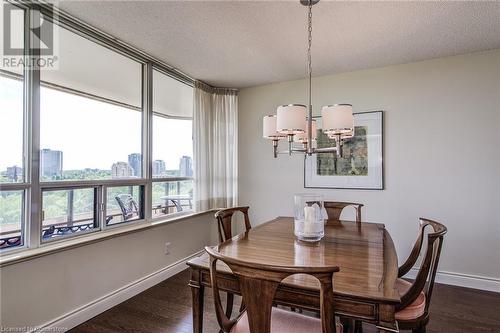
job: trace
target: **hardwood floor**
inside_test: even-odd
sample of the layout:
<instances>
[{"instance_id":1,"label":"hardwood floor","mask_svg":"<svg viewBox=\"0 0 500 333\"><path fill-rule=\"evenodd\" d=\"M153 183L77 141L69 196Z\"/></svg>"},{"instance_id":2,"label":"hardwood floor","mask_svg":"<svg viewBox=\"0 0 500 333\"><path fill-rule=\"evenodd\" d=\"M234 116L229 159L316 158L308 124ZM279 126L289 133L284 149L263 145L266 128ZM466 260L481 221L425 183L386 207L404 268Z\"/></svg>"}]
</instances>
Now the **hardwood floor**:
<instances>
[{"instance_id":1,"label":"hardwood floor","mask_svg":"<svg viewBox=\"0 0 500 333\"><path fill-rule=\"evenodd\" d=\"M74 333L95 332L109 332L188 333L192 333L191 304L191 293L187 283L189 279L188 271L186 270L103 313L86 322L70 331ZM436 284L431 306L431 317L427 333L446 333L495 332L500 333L500 293L488 292L458 287ZM211 290L207 289L205 295L204 332L218 332L219 328L214 314ZM372 327L364 327L364 333L376 332ZM234 313L239 307L239 299L235 299Z\"/></svg>"}]
</instances>

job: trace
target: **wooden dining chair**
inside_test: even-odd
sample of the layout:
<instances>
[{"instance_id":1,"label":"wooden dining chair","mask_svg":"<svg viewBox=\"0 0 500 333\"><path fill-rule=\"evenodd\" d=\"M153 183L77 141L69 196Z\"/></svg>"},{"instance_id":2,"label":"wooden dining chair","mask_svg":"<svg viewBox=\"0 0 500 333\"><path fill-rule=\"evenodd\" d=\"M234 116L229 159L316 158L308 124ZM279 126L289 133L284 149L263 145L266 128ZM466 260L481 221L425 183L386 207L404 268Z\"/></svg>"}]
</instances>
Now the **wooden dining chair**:
<instances>
[{"instance_id":1,"label":"wooden dining chair","mask_svg":"<svg viewBox=\"0 0 500 333\"><path fill-rule=\"evenodd\" d=\"M220 210L215 213L215 219L217 220L218 228L219 241L221 243L233 237L232 226L232 221L234 213L239 212L243 213L245 226L246 231L250 230L251 226L248 213L249 208L247 205L242 207L238 207L228 208ZM233 306L234 300L234 296L231 292L227 292L226 303L226 316L230 318L232 313ZM240 308L241 313L242 308Z\"/></svg>"},{"instance_id":2,"label":"wooden dining chair","mask_svg":"<svg viewBox=\"0 0 500 333\"><path fill-rule=\"evenodd\" d=\"M417 239L409 256L402 266L398 269L398 278L395 286L401 296L401 302L396 307L395 319L397 320L400 329L407 330L412 330L413 333L425 333L427 324L429 320L429 307L441 251L444 236L447 231L447 227L438 222L420 217L420 227ZM426 251L421 263L416 278L412 283L401 278L407 274L417 261L420 256L425 237L425 228L431 227L427 235ZM356 331L360 331L360 322L356 322Z\"/></svg>"},{"instance_id":3,"label":"wooden dining chair","mask_svg":"<svg viewBox=\"0 0 500 333\"><path fill-rule=\"evenodd\" d=\"M238 207L228 208L220 210L215 213L215 217L218 223L218 228L219 240L221 243L233 237L232 228L232 219L235 212L240 212L243 214L246 231L250 230L251 226L248 213L249 208L247 205L242 207Z\"/></svg>"},{"instance_id":4,"label":"wooden dining chair","mask_svg":"<svg viewBox=\"0 0 500 333\"><path fill-rule=\"evenodd\" d=\"M420 226L418 236L410 255L403 265L398 269L398 278L396 282L396 287L401 295L401 303L397 305L395 316L401 329L411 330L415 333L425 333L427 324L429 320L429 307L444 237L447 231L447 227L438 222L420 217ZM416 263L421 251L425 236L425 228L430 227L429 233L427 235L427 248L415 280L411 283L402 279Z\"/></svg>"},{"instance_id":5,"label":"wooden dining chair","mask_svg":"<svg viewBox=\"0 0 500 333\"><path fill-rule=\"evenodd\" d=\"M364 205L359 203L344 202L324 201L324 207L327 213L328 218L327 222L339 222L342 211L347 207L351 206L355 209L356 215L356 222L361 224L361 210Z\"/></svg>"},{"instance_id":6,"label":"wooden dining chair","mask_svg":"<svg viewBox=\"0 0 500 333\"><path fill-rule=\"evenodd\" d=\"M242 261L222 255L212 247L205 247L210 257L210 272L216 316L222 332L227 333L292 333L315 332L330 333L334 332L342 333L342 324L335 324L332 279L335 272L339 271L339 267L299 267L293 266L285 267L268 265ZM315 277L320 283L320 311L321 319L311 317L277 308L272 306L276 291L282 280L293 274L307 274ZM245 309L238 318L231 320L226 316L222 308L217 281L216 266L218 259L227 264L238 280L243 298L246 305Z\"/></svg>"}]
</instances>

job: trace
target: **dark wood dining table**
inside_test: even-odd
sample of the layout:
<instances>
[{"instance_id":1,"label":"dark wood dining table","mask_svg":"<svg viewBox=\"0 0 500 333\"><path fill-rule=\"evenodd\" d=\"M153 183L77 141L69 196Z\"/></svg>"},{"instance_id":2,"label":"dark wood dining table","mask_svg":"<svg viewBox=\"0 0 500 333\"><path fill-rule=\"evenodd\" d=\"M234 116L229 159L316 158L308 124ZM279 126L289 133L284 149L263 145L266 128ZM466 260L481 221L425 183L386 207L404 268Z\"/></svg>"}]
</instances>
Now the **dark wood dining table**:
<instances>
[{"instance_id":1,"label":"dark wood dining table","mask_svg":"<svg viewBox=\"0 0 500 333\"><path fill-rule=\"evenodd\" d=\"M398 268L397 255L391 236L382 223L373 223L344 221L325 224L325 237L317 243L308 243L297 240L294 234L294 222L292 217L280 217L259 225L244 233L238 235L217 246L218 251L226 256L230 256L245 261L270 265L287 266L337 266L341 269L333 276L335 314L347 318L359 319L376 325L380 332L398 332L395 317L395 307L400 301L400 296L395 287ZM280 305L319 311L319 282L309 275L294 275L283 280L275 295L275 302ZM206 253L187 262L190 269L190 286L192 291L193 311L193 332L201 333L203 324L204 289L211 286L208 255ZM219 261L217 268L219 285L220 290L240 294L238 281L227 266Z\"/></svg>"}]
</instances>

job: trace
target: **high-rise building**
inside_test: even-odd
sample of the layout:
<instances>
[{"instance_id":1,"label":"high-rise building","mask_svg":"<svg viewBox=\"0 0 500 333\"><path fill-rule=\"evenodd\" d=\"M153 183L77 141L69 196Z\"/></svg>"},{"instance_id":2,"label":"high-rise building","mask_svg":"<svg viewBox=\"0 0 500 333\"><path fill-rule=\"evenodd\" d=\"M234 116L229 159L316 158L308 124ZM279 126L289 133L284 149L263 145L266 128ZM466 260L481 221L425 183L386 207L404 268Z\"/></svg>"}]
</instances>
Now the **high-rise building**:
<instances>
[{"instance_id":1,"label":"high-rise building","mask_svg":"<svg viewBox=\"0 0 500 333\"><path fill-rule=\"evenodd\" d=\"M166 166L164 160L154 160L153 163L152 168L153 176L159 176L164 174L166 169Z\"/></svg>"},{"instance_id":2,"label":"high-rise building","mask_svg":"<svg viewBox=\"0 0 500 333\"><path fill-rule=\"evenodd\" d=\"M47 149L42 149L40 153L41 177L44 178L54 179L55 178L62 178L63 162L63 152L55 150Z\"/></svg>"},{"instance_id":3,"label":"high-rise building","mask_svg":"<svg viewBox=\"0 0 500 333\"><path fill-rule=\"evenodd\" d=\"M180 160L179 169L179 176L182 177L191 177L193 176L192 163L192 158L189 156L182 156Z\"/></svg>"},{"instance_id":4,"label":"high-rise building","mask_svg":"<svg viewBox=\"0 0 500 333\"><path fill-rule=\"evenodd\" d=\"M141 177L142 173L142 161L141 154L139 153L133 153L129 155L128 156L128 163L132 169L133 170L133 174L132 175L137 177Z\"/></svg>"},{"instance_id":5,"label":"high-rise building","mask_svg":"<svg viewBox=\"0 0 500 333\"><path fill-rule=\"evenodd\" d=\"M13 166L11 167L7 167L5 174L6 177L12 182L16 182L22 180L23 176L22 172L22 168L17 166Z\"/></svg>"},{"instance_id":6,"label":"high-rise building","mask_svg":"<svg viewBox=\"0 0 500 333\"><path fill-rule=\"evenodd\" d=\"M129 177L133 176L134 171L128 163L124 162L117 162L112 165L111 171L112 175L112 178L120 178Z\"/></svg>"}]
</instances>

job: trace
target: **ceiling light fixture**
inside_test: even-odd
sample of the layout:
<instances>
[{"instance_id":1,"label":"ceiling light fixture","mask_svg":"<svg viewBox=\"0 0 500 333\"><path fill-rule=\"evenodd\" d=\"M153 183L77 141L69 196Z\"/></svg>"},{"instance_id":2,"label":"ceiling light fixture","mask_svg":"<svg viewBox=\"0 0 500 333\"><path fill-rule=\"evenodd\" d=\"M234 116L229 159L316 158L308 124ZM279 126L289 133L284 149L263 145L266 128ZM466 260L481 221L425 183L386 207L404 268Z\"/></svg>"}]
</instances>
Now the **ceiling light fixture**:
<instances>
[{"instance_id":1,"label":"ceiling light fixture","mask_svg":"<svg viewBox=\"0 0 500 333\"><path fill-rule=\"evenodd\" d=\"M300 153L311 156L312 154L323 153L336 153L337 158L342 156L342 146L345 140L353 137L354 133L354 124L352 104L339 104L323 106L321 110L322 120L322 132L326 134L329 138L335 140L335 146L324 148L317 148L315 143L317 138L316 125L316 121L313 116L312 101L312 59L311 55L312 39L312 7L320 0L300 0L301 4L308 7L308 46L307 53L309 86L308 87L308 106L300 104L291 104L279 106L276 115L265 116L263 119L263 137L272 140L275 158L281 153L286 153L290 155L293 153ZM285 139L288 138L288 151L278 152L278 146L279 140ZM293 146L294 141L302 144L302 148L297 148Z\"/></svg>"}]
</instances>

